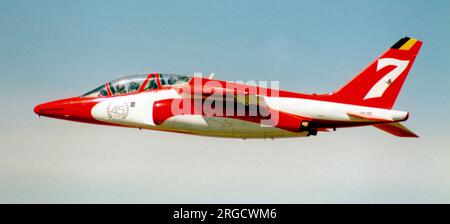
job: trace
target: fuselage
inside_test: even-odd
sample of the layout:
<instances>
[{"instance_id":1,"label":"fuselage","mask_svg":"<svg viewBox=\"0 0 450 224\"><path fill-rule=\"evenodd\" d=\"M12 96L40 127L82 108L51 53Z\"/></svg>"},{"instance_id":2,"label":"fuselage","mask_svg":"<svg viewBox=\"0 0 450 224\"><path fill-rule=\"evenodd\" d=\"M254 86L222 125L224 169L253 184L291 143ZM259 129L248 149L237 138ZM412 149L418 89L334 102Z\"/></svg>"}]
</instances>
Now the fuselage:
<instances>
[{"instance_id":1,"label":"fuselage","mask_svg":"<svg viewBox=\"0 0 450 224\"><path fill-rule=\"evenodd\" d=\"M82 96L59 100L39 105L34 109L37 114L50 117L94 124L108 125L165 131L217 137L252 138L302 137L316 135L318 131L334 130L338 128L360 126L403 121L408 118L408 112L334 102L330 95L303 94L269 88L197 77L179 76L164 74L150 74L125 77L108 83Z\"/></svg>"},{"instance_id":2,"label":"fuselage","mask_svg":"<svg viewBox=\"0 0 450 224\"><path fill-rule=\"evenodd\" d=\"M157 130L218 137L255 138L298 137L314 135L321 131L335 130L339 128L370 125L398 137L419 137L400 123L408 118L408 112L392 110L397 97L421 47L422 41L404 36L351 80L338 90L328 94L304 94L280 90L278 84L267 86L268 82L252 82L245 84L241 82L229 82L196 76L188 76L156 73L123 77L106 83L82 96L59 100L39 105L34 110L37 114L50 117L88 123Z\"/></svg>"}]
</instances>

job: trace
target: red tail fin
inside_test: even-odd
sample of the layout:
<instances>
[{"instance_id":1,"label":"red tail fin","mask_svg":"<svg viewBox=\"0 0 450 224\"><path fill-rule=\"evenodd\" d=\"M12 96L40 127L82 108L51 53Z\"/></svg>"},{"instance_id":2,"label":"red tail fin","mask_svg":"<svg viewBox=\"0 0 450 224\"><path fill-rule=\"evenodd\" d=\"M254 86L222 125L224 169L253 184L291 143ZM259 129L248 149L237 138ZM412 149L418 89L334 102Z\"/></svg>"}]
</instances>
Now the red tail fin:
<instances>
[{"instance_id":1,"label":"red tail fin","mask_svg":"<svg viewBox=\"0 0 450 224\"><path fill-rule=\"evenodd\" d=\"M332 95L333 100L344 103L383 108L388 109L392 108L405 80L418 52L419 52L422 42L413 38L405 37L401 39L366 68L348 83Z\"/></svg>"}]
</instances>

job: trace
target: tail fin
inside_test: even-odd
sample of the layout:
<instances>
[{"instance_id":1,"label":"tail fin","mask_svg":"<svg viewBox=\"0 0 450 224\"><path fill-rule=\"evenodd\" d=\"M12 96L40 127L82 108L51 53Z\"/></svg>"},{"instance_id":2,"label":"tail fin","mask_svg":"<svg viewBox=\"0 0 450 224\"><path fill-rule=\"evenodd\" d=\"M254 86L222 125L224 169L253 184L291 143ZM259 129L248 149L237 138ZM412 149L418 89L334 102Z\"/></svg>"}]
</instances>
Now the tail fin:
<instances>
[{"instance_id":1,"label":"tail fin","mask_svg":"<svg viewBox=\"0 0 450 224\"><path fill-rule=\"evenodd\" d=\"M404 37L396 43L348 83L332 95L332 100L339 102L388 109L392 108L405 80L412 65L420 49L422 42L413 38L408 37Z\"/></svg>"}]
</instances>

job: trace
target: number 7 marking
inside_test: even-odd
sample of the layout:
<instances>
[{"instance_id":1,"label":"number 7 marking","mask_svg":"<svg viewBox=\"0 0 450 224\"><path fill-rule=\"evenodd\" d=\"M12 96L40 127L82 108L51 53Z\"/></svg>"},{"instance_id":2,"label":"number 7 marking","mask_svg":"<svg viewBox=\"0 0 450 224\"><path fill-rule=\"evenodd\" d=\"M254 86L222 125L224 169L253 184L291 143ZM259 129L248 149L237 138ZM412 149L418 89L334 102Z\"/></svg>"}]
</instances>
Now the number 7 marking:
<instances>
[{"instance_id":1,"label":"number 7 marking","mask_svg":"<svg viewBox=\"0 0 450 224\"><path fill-rule=\"evenodd\" d=\"M400 76L407 67L410 61L408 60L400 60L392 58L383 58L378 60L377 68L377 72L387 66L392 65L396 66L396 67L377 82L369 91L366 95L365 94L364 100L368 99L373 98L381 97L390 85L392 83Z\"/></svg>"}]
</instances>

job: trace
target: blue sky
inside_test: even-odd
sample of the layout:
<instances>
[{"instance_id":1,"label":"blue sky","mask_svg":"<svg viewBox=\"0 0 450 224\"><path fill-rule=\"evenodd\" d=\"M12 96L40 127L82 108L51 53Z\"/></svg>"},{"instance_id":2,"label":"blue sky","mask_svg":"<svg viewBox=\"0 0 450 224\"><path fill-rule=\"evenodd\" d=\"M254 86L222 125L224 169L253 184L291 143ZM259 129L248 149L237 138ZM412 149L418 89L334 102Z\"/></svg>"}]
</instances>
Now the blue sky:
<instances>
[{"instance_id":1,"label":"blue sky","mask_svg":"<svg viewBox=\"0 0 450 224\"><path fill-rule=\"evenodd\" d=\"M450 3L446 1L180 1L0 1L0 75L3 84L0 93L3 118L0 125L0 202L64 203L69 202L194 203L309 203L332 202L341 203L364 202L410 203L417 202L450 202L450 104L449 100L450 66ZM424 44L394 108L411 112L410 119L405 124L420 135L421 139L398 139L370 127L340 130L311 138L277 139L273 141L207 138L166 133L89 125L37 117L32 110L37 103L82 94L109 80L128 74L156 72L176 73L215 72L217 78L225 80L280 80L280 88L307 93L323 93L337 89L404 35L421 39Z\"/></svg>"}]
</instances>

